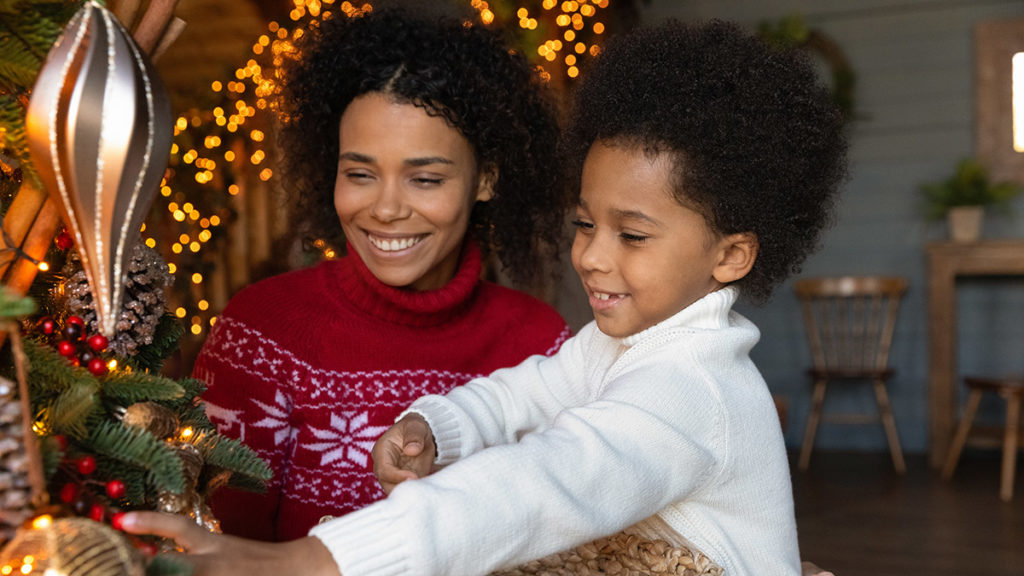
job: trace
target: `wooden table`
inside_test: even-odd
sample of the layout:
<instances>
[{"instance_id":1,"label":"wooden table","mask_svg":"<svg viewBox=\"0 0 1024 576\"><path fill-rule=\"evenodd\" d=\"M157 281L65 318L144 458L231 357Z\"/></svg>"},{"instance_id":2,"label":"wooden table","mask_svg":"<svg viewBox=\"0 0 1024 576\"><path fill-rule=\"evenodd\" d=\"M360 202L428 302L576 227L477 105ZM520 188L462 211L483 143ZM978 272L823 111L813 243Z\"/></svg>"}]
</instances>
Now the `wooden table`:
<instances>
[{"instance_id":1,"label":"wooden table","mask_svg":"<svg viewBox=\"0 0 1024 576\"><path fill-rule=\"evenodd\" d=\"M1024 275L1024 239L984 241L973 243L935 243L927 246L929 265L929 295L928 306L929 328L929 378L930 444L929 461L933 468L941 467L949 446L957 419L957 396L954 384L957 380L956 277L964 276Z\"/></svg>"}]
</instances>

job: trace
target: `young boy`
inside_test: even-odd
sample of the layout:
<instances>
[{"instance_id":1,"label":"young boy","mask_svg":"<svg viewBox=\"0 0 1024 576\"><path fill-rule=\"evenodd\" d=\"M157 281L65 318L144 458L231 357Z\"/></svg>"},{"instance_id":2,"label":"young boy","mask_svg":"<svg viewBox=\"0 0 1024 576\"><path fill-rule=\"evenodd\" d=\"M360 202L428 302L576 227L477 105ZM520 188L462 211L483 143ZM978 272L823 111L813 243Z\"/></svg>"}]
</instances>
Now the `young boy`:
<instances>
[{"instance_id":1,"label":"young boy","mask_svg":"<svg viewBox=\"0 0 1024 576\"><path fill-rule=\"evenodd\" d=\"M303 558L325 574L482 574L523 563L621 530L701 552L731 576L801 573L786 449L768 389L748 354L759 337L758 329L731 308L740 295L759 303L815 249L845 172L845 142L840 115L815 79L813 68L797 54L775 51L731 25L716 22L699 28L671 24L613 40L580 85L566 142L579 182L572 258L596 317L551 358L537 356L440 396L421 397L374 448L375 471L390 497L369 507L313 528L312 537L270 551L236 539L201 537L171 520L148 517L128 524L133 531L153 530L180 538L205 566L214 560L248 575Z\"/></svg>"}]
</instances>

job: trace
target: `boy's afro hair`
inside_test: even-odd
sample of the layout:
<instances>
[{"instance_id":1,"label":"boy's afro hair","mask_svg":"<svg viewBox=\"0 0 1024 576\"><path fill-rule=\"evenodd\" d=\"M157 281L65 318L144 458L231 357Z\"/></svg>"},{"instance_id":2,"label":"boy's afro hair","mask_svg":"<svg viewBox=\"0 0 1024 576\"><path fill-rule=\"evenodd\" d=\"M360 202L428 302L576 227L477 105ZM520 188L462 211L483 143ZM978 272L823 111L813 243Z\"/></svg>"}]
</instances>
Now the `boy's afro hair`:
<instances>
[{"instance_id":1,"label":"boy's afro hair","mask_svg":"<svg viewBox=\"0 0 1024 576\"><path fill-rule=\"evenodd\" d=\"M445 11L407 4L353 17L339 15L319 22L297 42L297 56L284 64L283 90L278 102L282 120L281 149L285 151L283 169L295 216L306 223L307 231L340 247L344 241L334 208L333 195L339 153L338 128L341 116L352 100L367 93L379 92L443 118L469 141L482 169L497 169L493 198L474 207L469 234L475 237L483 252L495 251L513 283L533 286L557 260L567 199L558 146L559 131L557 108L550 92L523 56L511 51L500 33Z\"/></svg>"},{"instance_id":2,"label":"boy's afro hair","mask_svg":"<svg viewBox=\"0 0 1024 576\"><path fill-rule=\"evenodd\" d=\"M584 74L575 96L572 114L564 145L574 177L578 178L590 144L599 140L672 156L675 167L674 191L680 203L699 210L717 233L754 232L760 249L751 273L737 282L746 300L756 304L766 302L775 286L799 270L802 263L818 246L822 230L832 223L836 195L846 175L847 144L842 116L803 52L773 48L733 24L715 21L699 26L673 22L613 38Z\"/></svg>"}]
</instances>

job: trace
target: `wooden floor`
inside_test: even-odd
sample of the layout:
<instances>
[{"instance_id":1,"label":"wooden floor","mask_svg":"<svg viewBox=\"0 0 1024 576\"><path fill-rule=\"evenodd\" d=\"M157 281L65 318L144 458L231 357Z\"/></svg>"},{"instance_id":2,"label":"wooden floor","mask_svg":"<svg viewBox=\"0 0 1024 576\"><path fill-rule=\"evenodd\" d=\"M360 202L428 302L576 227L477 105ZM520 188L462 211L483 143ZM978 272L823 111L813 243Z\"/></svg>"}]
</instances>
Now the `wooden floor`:
<instances>
[{"instance_id":1,"label":"wooden floor","mask_svg":"<svg viewBox=\"0 0 1024 576\"><path fill-rule=\"evenodd\" d=\"M941 481L937 471L928 467L925 455L907 457L908 474L903 478L894 473L888 454L813 453L809 471L799 473L792 458L794 494L802 558L842 576L1011 576L1024 576L1024 462L1018 462L1015 500L1005 504L998 497L1000 462L997 451L965 451L952 481Z\"/></svg>"}]
</instances>

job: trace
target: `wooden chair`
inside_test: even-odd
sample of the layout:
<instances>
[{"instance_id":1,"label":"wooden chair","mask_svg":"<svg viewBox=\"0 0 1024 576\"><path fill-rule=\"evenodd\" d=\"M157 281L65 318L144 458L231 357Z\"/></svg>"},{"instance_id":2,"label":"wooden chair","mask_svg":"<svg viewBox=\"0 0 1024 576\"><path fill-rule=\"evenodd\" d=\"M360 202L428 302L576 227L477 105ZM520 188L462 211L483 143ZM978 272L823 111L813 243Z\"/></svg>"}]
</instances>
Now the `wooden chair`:
<instances>
[{"instance_id":1,"label":"wooden chair","mask_svg":"<svg viewBox=\"0 0 1024 576\"><path fill-rule=\"evenodd\" d=\"M943 479L949 480L955 471L960 455L970 432L983 392L994 392L1006 401L1006 414L1004 428L1002 432L1002 464L1000 486L1000 498L1004 501L1010 501L1013 497L1015 471L1020 430L1020 416L1021 400L1024 395L1024 381L1020 378L995 378L965 377L964 382L969 391L968 401L958 426L941 474Z\"/></svg>"},{"instance_id":2,"label":"wooden chair","mask_svg":"<svg viewBox=\"0 0 1024 576\"><path fill-rule=\"evenodd\" d=\"M906 469L886 388L893 371L887 364L899 306L907 287L906 279L897 277L855 276L805 278L796 282L795 291L801 306L805 330L814 363L809 372L813 385L812 403L799 458L799 470L808 468L817 429L821 421L849 423L882 422L896 471L902 475ZM827 386L832 382L848 384L869 382L873 385L878 413L822 413Z\"/></svg>"}]
</instances>

